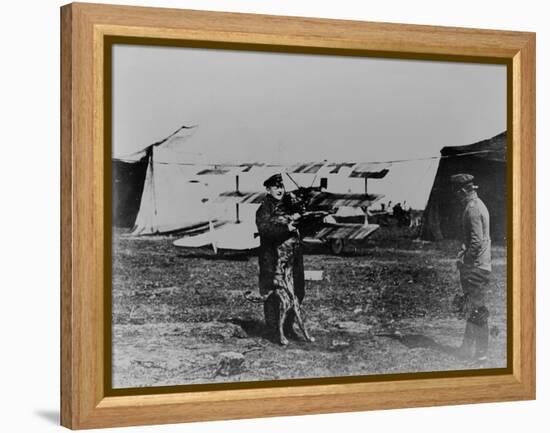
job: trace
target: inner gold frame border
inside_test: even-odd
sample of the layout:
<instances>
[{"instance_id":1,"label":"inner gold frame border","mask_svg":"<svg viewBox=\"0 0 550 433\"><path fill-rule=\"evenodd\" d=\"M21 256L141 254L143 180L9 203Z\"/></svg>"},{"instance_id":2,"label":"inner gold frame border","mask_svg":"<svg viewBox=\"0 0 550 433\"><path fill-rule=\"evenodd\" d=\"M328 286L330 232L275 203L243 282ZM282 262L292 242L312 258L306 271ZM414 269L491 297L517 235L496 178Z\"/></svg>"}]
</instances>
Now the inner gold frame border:
<instances>
[{"instance_id":1,"label":"inner gold frame border","mask_svg":"<svg viewBox=\"0 0 550 433\"><path fill-rule=\"evenodd\" d=\"M531 399L535 399L535 34L531 33L242 14L75 3L61 7L61 425L76 429L304 414ZM504 64L508 71L508 234L508 327L508 367L504 369L357 377L113 390L110 385L110 294L111 187L110 122L111 108L104 90L110 87L110 47L116 42L159 45L305 53Z\"/></svg>"}]
</instances>

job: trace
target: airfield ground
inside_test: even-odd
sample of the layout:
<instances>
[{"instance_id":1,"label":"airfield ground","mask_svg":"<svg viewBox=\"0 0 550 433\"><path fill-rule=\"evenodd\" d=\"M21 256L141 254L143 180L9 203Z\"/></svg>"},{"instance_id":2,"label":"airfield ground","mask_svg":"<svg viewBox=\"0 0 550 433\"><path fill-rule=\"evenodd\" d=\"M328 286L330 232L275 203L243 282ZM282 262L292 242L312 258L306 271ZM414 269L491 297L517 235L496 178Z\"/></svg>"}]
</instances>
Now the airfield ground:
<instances>
[{"instance_id":1,"label":"airfield ground","mask_svg":"<svg viewBox=\"0 0 550 433\"><path fill-rule=\"evenodd\" d=\"M428 243L415 241L407 229L382 228L360 246L352 247L342 256L333 256L323 246L306 246L305 270L323 270L323 281L306 281L305 318L310 332L317 340L313 343L292 339L288 347L281 347L269 339L263 325L262 305L245 299L245 291L257 291L257 259L254 254L230 253L215 255L211 249L183 249L172 246L173 236L129 238L119 231L113 233L113 285L112 289L113 325L113 388L323 377L506 367L506 249L502 246L493 246L493 279L488 290L491 333L489 359L483 365L462 359L454 351L461 342L464 325L452 312L452 301L459 288L454 259L457 249L456 242Z\"/></svg>"}]
</instances>

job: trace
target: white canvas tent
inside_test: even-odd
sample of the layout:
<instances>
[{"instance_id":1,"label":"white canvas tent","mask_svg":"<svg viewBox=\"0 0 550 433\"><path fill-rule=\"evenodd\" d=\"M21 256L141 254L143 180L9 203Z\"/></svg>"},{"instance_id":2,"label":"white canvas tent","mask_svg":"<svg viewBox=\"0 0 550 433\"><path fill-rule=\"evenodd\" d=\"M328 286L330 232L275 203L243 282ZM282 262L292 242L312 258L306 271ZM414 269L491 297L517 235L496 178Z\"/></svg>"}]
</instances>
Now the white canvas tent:
<instances>
[{"instance_id":1,"label":"white canvas tent","mask_svg":"<svg viewBox=\"0 0 550 433\"><path fill-rule=\"evenodd\" d=\"M166 139L149 146L136 155L140 158L146 157L147 167L141 200L133 229L131 235L146 235L173 232L204 224L214 220L231 221L235 219L235 209L224 204L215 204L214 199L219 193L234 188L235 178L233 171L239 172L243 169L237 166L230 168L217 168L211 164L196 163L196 156L190 158L182 144L194 135L194 127L183 127ZM253 220L256 205L241 206L240 212L243 219ZM261 184L257 179L252 182L256 189ZM263 180L263 174L259 174Z\"/></svg>"},{"instance_id":2,"label":"white canvas tent","mask_svg":"<svg viewBox=\"0 0 550 433\"><path fill-rule=\"evenodd\" d=\"M152 150L148 166L140 205L132 234L138 235L168 232L209 220L204 203L206 192L203 185L191 182L188 167L174 164L155 163L154 150Z\"/></svg>"},{"instance_id":3,"label":"white canvas tent","mask_svg":"<svg viewBox=\"0 0 550 433\"><path fill-rule=\"evenodd\" d=\"M182 127L166 139L149 146L140 153L147 155L147 170L139 208L132 234L137 235L164 233L180 229L184 227L203 222L209 219L207 208L204 204L208 194L203 184L192 181L196 167L180 162L182 158L180 145L193 135L195 127Z\"/></svg>"}]
</instances>

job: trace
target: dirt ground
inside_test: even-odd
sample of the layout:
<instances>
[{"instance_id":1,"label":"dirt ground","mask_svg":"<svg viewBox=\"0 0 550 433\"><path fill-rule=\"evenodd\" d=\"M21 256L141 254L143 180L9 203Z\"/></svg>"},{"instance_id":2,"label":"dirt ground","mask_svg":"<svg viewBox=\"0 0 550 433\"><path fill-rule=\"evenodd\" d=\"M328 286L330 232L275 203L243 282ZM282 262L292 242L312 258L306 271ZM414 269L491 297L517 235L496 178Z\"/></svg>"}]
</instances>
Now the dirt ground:
<instances>
[{"instance_id":1,"label":"dirt ground","mask_svg":"<svg viewBox=\"0 0 550 433\"><path fill-rule=\"evenodd\" d=\"M455 242L430 243L415 241L409 231L392 228L382 228L360 246L349 246L343 256L333 256L322 246L305 246L305 270L323 270L322 281L307 281L304 305L306 325L317 340L313 343L293 339L287 347L281 347L270 339L263 324L262 304L248 301L243 294L248 291L257 292L258 265L256 255L249 253L226 253L215 255L211 249L183 249L172 246L175 237L167 236L132 238L118 231L113 232L113 366L113 387L117 388L205 383L362 375L506 367L506 249L501 246L493 246L493 276L488 291L488 307L491 311L489 360L480 365L458 357L454 350L461 344L464 322L453 313L452 300L460 288L454 260L458 246Z\"/></svg>"}]
</instances>

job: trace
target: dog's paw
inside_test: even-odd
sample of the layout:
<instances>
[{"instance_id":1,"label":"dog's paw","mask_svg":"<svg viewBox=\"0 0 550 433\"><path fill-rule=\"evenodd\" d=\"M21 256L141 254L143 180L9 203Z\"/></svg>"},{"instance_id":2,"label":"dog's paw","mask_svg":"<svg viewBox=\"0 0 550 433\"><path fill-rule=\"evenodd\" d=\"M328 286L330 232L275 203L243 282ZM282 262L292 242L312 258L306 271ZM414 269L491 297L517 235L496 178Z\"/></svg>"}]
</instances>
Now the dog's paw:
<instances>
[{"instance_id":1,"label":"dog's paw","mask_svg":"<svg viewBox=\"0 0 550 433\"><path fill-rule=\"evenodd\" d=\"M289 344L289 340L285 337L283 336L279 339L279 343L283 346L285 346Z\"/></svg>"}]
</instances>

